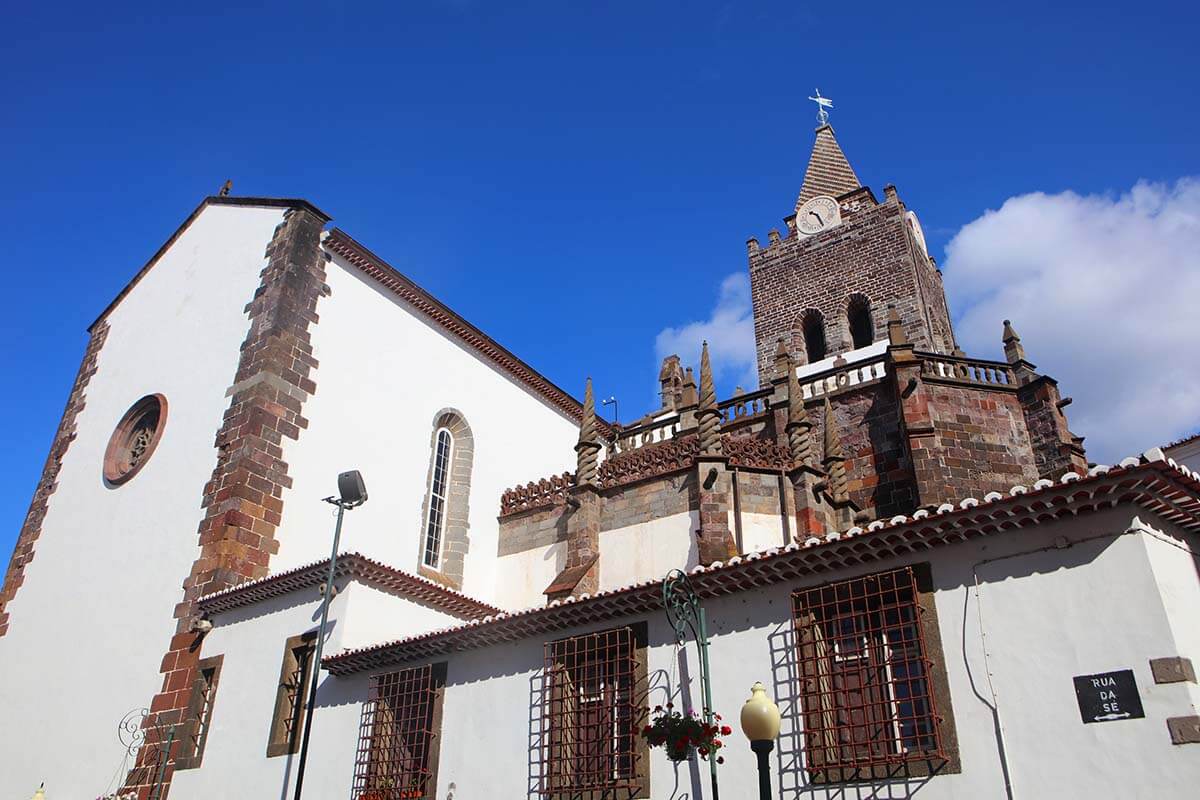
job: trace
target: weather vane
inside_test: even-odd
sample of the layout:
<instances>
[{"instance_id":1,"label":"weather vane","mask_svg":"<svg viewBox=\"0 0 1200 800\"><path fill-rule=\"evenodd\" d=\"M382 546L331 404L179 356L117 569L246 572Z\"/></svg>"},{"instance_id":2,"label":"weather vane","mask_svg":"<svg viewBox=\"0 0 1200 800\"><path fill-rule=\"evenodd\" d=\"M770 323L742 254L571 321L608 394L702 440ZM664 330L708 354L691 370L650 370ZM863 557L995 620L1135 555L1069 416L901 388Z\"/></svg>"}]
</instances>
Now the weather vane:
<instances>
[{"instance_id":1,"label":"weather vane","mask_svg":"<svg viewBox=\"0 0 1200 800\"><path fill-rule=\"evenodd\" d=\"M832 108L833 104L831 100L821 96L818 88L815 91L816 97L811 96L807 98L816 103L818 107L818 120L821 126L827 125L829 116L825 108Z\"/></svg>"}]
</instances>

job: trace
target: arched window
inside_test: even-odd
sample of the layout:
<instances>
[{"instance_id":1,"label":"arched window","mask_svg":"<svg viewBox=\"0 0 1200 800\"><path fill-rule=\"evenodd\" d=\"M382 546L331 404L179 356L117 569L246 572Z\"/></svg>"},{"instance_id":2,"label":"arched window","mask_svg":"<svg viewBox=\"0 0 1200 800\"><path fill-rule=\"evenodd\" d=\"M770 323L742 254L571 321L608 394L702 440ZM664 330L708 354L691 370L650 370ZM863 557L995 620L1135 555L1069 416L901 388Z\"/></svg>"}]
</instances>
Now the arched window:
<instances>
[{"instance_id":1,"label":"arched window","mask_svg":"<svg viewBox=\"0 0 1200 800\"><path fill-rule=\"evenodd\" d=\"M430 483L427 507L422 563L432 569L438 569L441 561L442 539L448 496L449 476L453 443L453 438L448 429L443 427L436 430L432 478Z\"/></svg>"},{"instance_id":2,"label":"arched window","mask_svg":"<svg viewBox=\"0 0 1200 800\"><path fill-rule=\"evenodd\" d=\"M466 554L468 549L468 526L470 489L473 460L473 435L462 414L453 409L442 409L434 417L430 442L430 459L425 499L422 510L419 544L419 572L429 578L455 588L461 588Z\"/></svg>"},{"instance_id":3,"label":"arched window","mask_svg":"<svg viewBox=\"0 0 1200 800\"><path fill-rule=\"evenodd\" d=\"M819 311L810 310L804 313L802 328L807 357L810 364L825 359L827 352L827 346L825 334L823 316Z\"/></svg>"},{"instance_id":4,"label":"arched window","mask_svg":"<svg viewBox=\"0 0 1200 800\"><path fill-rule=\"evenodd\" d=\"M851 297L847 307L847 318L854 349L865 347L873 343L874 339L874 325L871 313L869 301L863 295L857 294Z\"/></svg>"}]
</instances>

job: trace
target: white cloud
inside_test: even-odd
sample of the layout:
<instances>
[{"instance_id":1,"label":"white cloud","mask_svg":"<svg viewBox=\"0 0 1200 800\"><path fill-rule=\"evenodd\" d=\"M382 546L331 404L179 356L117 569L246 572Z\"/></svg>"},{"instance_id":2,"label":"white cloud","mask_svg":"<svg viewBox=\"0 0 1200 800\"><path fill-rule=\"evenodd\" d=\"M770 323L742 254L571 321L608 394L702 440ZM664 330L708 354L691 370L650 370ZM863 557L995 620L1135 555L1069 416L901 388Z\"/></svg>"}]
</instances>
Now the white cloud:
<instances>
[{"instance_id":1,"label":"white cloud","mask_svg":"<svg viewBox=\"0 0 1200 800\"><path fill-rule=\"evenodd\" d=\"M749 390L757 388L756 356L749 279L745 272L739 272L728 276L722 281L716 306L707 320L688 323L680 327L666 327L656 337L655 351L659 359L672 354L679 355L683 364L698 366L702 342L708 340L715 381L721 385L717 393L722 397L728 396L734 382Z\"/></svg>"},{"instance_id":2,"label":"white cloud","mask_svg":"<svg viewBox=\"0 0 1200 800\"><path fill-rule=\"evenodd\" d=\"M946 247L945 280L961 346L970 354L985 356L999 353L1002 319L1011 318L1031 361L1059 381L1060 391L1076 400L1067 410L1073 432L1087 437L1088 458L1105 464L1192 431L1200 424L1200 356L1197 351L1200 292L1200 179L1186 177L1171 185L1140 182L1122 196L1033 193L1012 198L962 228Z\"/></svg>"}]
</instances>

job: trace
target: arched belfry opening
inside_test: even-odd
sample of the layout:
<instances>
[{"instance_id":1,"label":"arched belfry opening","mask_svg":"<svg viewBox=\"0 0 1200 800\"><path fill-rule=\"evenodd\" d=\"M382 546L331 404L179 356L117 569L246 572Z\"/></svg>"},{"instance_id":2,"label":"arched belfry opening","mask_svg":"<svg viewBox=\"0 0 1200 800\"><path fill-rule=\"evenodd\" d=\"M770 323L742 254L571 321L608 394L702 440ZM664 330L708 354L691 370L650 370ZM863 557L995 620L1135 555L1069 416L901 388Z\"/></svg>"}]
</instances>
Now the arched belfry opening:
<instances>
[{"instance_id":1,"label":"arched belfry opening","mask_svg":"<svg viewBox=\"0 0 1200 800\"><path fill-rule=\"evenodd\" d=\"M869 300L861 294L851 295L847 308L847 317L853 350L868 346L874 342L874 325Z\"/></svg>"},{"instance_id":2,"label":"arched belfry opening","mask_svg":"<svg viewBox=\"0 0 1200 800\"><path fill-rule=\"evenodd\" d=\"M813 308L804 313L801 322L801 328L807 360L810 364L824 359L828 352L825 330L824 316Z\"/></svg>"}]
</instances>

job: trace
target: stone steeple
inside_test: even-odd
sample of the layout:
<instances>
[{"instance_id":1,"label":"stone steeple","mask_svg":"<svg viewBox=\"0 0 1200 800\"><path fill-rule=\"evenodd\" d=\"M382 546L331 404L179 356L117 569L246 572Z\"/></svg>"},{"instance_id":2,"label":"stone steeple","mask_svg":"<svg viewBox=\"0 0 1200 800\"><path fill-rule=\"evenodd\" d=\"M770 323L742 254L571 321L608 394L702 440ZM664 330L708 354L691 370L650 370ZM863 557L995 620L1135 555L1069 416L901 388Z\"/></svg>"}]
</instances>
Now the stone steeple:
<instances>
[{"instance_id":1,"label":"stone steeple","mask_svg":"<svg viewBox=\"0 0 1200 800\"><path fill-rule=\"evenodd\" d=\"M796 205L797 210L805 201L817 196L824 195L836 197L858 189L861 185L855 172L846 158L835 137L831 126L824 125L816 129L816 137L799 196Z\"/></svg>"}]
</instances>

